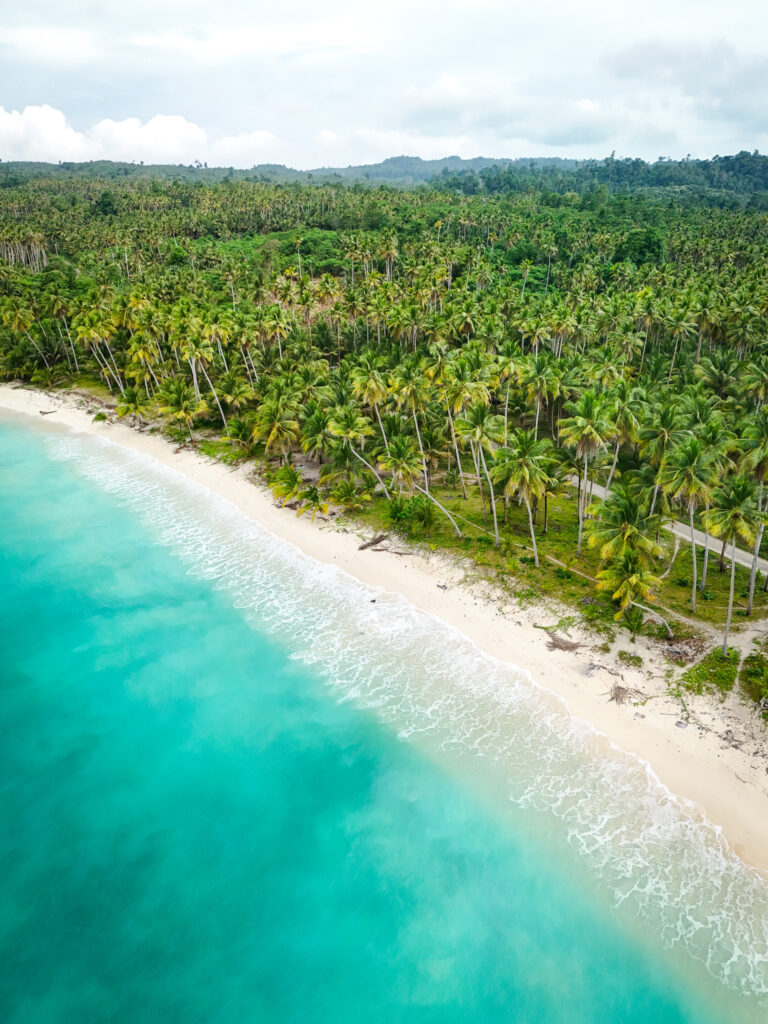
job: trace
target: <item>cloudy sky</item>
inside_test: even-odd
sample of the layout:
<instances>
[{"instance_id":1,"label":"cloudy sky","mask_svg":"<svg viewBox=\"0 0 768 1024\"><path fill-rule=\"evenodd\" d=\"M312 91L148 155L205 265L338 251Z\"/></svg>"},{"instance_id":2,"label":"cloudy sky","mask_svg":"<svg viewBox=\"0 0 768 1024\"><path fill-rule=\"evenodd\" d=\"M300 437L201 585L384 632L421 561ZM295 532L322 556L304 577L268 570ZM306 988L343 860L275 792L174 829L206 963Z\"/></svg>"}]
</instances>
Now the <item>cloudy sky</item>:
<instances>
[{"instance_id":1,"label":"cloudy sky","mask_svg":"<svg viewBox=\"0 0 768 1024\"><path fill-rule=\"evenodd\" d=\"M375 161L396 154L517 157L539 155L676 157L768 148L768 4L761 0L547 0L385 0L378 4L340 0L296 0L284 5L254 0L45 0L0 0L0 158L5 159L79 160L104 158L249 167L259 162L277 162L303 168Z\"/></svg>"}]
</instances>

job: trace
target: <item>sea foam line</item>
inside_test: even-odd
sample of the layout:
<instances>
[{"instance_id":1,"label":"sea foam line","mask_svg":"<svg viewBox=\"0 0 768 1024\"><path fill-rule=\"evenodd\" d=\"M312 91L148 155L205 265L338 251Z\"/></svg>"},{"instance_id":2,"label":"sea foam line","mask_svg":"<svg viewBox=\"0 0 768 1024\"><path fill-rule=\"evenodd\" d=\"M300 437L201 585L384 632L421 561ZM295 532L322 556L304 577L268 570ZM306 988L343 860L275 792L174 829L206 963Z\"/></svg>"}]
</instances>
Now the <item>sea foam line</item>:
<instances>
[{"instance_id":1,"label":"sea foam line","mask_svg":"<svg viewBox=\"0 0 768 1024\"><path fill-rule=\"evenodd\" d=\"M52 458L73 463L78 471L137 512L156 537L188 565L188 572L229 593L232 601L260 631L279 636L303 663L313 666L341 700L353 699L396 727L402 737L431 733L442 749L488 758L503 769L512 802L561 820L570 844L612 892L616 904L628 904L651 924L667 947L681 946L727 986L748 996L768 996L768 883L739 859L715 826L694 818L691 809L662 785L647 763L614 748L607 752L602 736L589 726L570 717L562 701L536 685L527 673L486 654L452 626L415 608L403 598L367 586L341 570L315 561L245 516L229 502L150 457L119 447L106 440L70 434L56 435L48 442Z\"/></svg>"}]
</instances>

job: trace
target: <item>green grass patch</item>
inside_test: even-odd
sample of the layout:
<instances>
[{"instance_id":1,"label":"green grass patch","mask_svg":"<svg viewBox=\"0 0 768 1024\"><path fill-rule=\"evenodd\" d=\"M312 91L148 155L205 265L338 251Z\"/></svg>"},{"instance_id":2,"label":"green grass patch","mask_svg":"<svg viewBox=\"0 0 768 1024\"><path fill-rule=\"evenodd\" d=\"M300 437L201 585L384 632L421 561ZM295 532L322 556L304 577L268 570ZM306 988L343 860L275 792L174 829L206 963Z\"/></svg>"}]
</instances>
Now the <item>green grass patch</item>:
<instances>
[{"instance_id":1,"label":"green grass patch","mask_svg":"<svg viewBox=\"0 0 768 1024\"><path fill-rule=\"evenodd\" d=\"M625 665L638 668L642 666L643 660L641 656L622 649L617 652L617 657L620 662Z\"/></svg>"},{"instance_id":2,"label":"green grass patch","mask_svg":"<svg viewBox=\"0 0 768 1024\"><path fill-rule=\"evenodd\" d=\"M682 676L682 682L685 688L691 692L700 695L706 693L720 693L724 696L731 691L736 680L739 667L740 656L738 651L734 648L729 648L726 656L722 654L722 649L719 647L712 650L699 661L684 672Z\"/></svg>"},{"instance_id":3,"label":"green grass patch","mask_svg":"<svg viewBox=\"0 0 768 1024\"><path fill-rule=\"evenodd\" d=\"M739 674L739 684L742 691L747 698L754 703L758 703L768 698L768 659L763 653L755 652L746 657L741 666Z\"/></svg>"}]
</instances>

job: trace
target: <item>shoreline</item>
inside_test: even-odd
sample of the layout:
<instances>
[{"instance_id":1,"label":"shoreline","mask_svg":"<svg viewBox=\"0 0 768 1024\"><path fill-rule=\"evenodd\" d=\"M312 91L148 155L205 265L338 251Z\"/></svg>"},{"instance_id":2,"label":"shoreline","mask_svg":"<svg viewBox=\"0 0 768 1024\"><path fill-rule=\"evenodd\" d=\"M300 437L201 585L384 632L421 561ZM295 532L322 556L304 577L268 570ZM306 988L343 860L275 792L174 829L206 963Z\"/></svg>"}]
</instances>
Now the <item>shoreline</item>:
<instances>
[{"instance_id":1,"label":"shoreline","mask_svg":"<svg viewBox=\"0 0 768 1024\"><path fill-rule=\"evenodd\" d=\"M576 652L548 651L542 625L551 625L569 610L541 604L519 607L487 583L467 582L460 561L411 549L402 555L385 550L360 550L361 536L330 521L318 523L276 506L267 489L253 484L247 465L236 469L191 450L177 451L163 435L140 433L124 423L93 422L82 396L38 391L27 387L0 385L0 409L37 419L43 411L47 422L100 437L148 456L230 501L238 510L314 559L333 565L366 584L403 596L414 606L452 625L483 651L528 673L536 684L562 699L573 717L588 723L601 735L601 742L638 756L673 795L694 805L692 812L719 828L733 850L749 865L768 873L768 755L765 725L734 691L722 705L713 698L685 696L690 715L684 721L679 701L667 694L668 663L650 641L640 640L631 649L643 656L642 668L629 667L618 660L616 647L631 645L627 637L619 639L610 653L594 652L598 638L583 629L572 629L572 638L584 645ZM641 691L647 699L640 705L609 703L607 693L620 676L623 685ZM743 636L765 635L768 622Z\"/></svg>"}]
</instances>

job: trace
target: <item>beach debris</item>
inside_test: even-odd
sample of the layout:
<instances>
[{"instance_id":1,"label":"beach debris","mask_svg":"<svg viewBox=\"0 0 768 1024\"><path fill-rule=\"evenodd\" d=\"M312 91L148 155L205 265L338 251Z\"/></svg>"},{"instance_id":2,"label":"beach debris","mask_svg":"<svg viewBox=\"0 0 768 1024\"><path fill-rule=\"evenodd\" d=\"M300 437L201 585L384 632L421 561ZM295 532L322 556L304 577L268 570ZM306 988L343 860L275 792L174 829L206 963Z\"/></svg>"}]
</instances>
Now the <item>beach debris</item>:
<instances>
[{"instance_id":1,"label":"beach debris","mask_svg":"<svg viewBox=\"0 0 768 1024\"><path fill-rule=\"evenodd\" d=\"M389 534L381 533L372 539L363 543L359 546L359 550L365 550L376 546L388 538Z\"/></svg>"},{"instance_id":2,"label":"beach debris","mask_svg":"<svg viewBox=\"0 0 768 1024\"><path fill-rule=\"evenodd\" d=\"M609 702L614 702L621 706L629 703L646 699L646 695L641 691L637 689L625 686L619 683L615 683L608 692L609 696Z\"/></svg>"},{"instance_id":3,"label":"beach debris","mask_svg":"<svg viewBox=\"0 0 768 1024\"><path fill-rule=\"evenodd\" d=\"M548 631L547 649L552 650L559 650L571 652L575 651L584 646L583 644L571 640L553 631Z\"/></svg>"},{"instance_id":4,"label":"beach debris","mask_svg":"<svg viewBox=\"0 0 768 1024\"><path fill-rule=\"evenodd\" d=\"M682 720L679 720L675 723L678 728L684 729L688 727L688 723L687 722Z\"/></svg>"}]
</instances>

